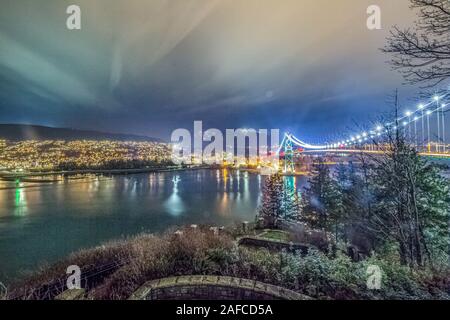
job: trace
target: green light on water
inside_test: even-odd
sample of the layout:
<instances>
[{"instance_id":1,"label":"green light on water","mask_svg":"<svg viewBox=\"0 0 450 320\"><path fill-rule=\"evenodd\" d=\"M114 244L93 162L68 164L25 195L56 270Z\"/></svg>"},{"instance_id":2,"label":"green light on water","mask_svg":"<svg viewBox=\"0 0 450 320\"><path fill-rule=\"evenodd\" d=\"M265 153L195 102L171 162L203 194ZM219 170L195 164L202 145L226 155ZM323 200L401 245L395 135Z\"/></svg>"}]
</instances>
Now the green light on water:
<instances>
[{"instance_id":1,"label":"green light on water","mask_svg":"<svg viewBox=\"0 0 450 320\"><path fill-rule=\"evenodd\" d=\"M18 217L25 216L27 212L27 206L25 197L24 193L23 188L17 187L15 190L15 204L14 215Z\"/></svg>"},{"instance_id":2,"label":"green light on water","mask_svg":"<svg viewBox=\"0 0 450 320\"><path fill-rule=\"evenodd\" d=\"M20 188L16 188L15 193L15 205L16 207L20 206L22 198L21 194L21 190Z\"/></svg>"}]
</instances>

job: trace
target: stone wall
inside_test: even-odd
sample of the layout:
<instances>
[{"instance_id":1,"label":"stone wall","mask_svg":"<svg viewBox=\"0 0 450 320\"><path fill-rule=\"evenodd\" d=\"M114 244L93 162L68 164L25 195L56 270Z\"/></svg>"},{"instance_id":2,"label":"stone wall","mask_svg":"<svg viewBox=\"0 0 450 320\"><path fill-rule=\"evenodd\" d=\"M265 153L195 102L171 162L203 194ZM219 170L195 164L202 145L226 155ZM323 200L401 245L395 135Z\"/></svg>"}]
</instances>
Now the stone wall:
<instances>
[{"instance_id":1,"label":"stone wall","mask_svg":"<svg viewBox=\"0 0 450 320\"><path fill-rule=\"evenodd\" d=\"M220 276L179 276L150 281L145 284L134 293L129 300L309 300L312 298L287 289L267 284L252 280Z\"/></svg>"}]
</instances>

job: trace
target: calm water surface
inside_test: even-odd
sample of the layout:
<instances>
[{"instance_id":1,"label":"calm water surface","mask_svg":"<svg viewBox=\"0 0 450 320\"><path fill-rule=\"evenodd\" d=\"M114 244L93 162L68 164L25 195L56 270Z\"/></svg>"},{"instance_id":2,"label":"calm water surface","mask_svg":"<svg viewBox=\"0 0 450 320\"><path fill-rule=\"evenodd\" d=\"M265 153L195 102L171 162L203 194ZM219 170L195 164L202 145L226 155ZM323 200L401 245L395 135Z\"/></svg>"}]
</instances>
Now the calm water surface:
<instances>
[{"instance_id":1,"label":"calm water surface","mask_svg":"<svg viewBox=\"0 0 450 320\"><path fill-rule=\"evenodd\" d=\"M0 282L7 283L18 277L25 271L35 270L43 262L52 262L78 249L92 247L109 240L136 234L144 231L153 232L162 231L172 226L194 224L228 225L245 220L254 221L264 177L243 172L220 170L200 170L169 173L158 173L108 177L102 176L91 176L80 179L68 179L55 183L24 183L19 187L10 182L0 182ZM299 185L304 184L304 178L297 178L293 182Z\"/></svg>"}]
</instances>

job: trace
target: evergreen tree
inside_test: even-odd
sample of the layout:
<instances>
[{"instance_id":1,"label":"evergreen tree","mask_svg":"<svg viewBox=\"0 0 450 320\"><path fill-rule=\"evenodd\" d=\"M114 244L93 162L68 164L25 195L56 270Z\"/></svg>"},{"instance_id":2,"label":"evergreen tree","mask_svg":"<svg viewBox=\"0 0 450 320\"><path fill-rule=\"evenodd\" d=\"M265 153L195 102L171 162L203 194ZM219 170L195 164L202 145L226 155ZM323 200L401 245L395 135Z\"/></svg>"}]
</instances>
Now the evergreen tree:
<instances>
[{"instance_id":1,"label":"evergreen tree","mask_svg":"<svg viewBox=\"0 0 450 320\"><path fill-rule=\"evenodd\" d=\"M325 230L332 231L337 235L337 229L340 218L342 215L342 196L337 181L332 178L328 165L326 165L322 159L317 159L319 160L314 162L312 170L312 177L309 181L309 185L306 190L304 218L309 225L314 228L320 228Z\"/></svg>"},{"instance_id":2,"label":"evergreen tree","mask_svg":"<svg viewBox=\"0 0 450 320\"><path fill-rule=\"evenodd\" d=\"M260 207L258 211L258 216L263 220L265 228L278 228L279 224L279 220L281 219L283 212L283 180L280 174L275 174L266 178L262 193L262 202Z\"/></svg>"},{"instance_id":3,"label":"evergreen tree","mask_svg":"<svg viewBox=\"0 0 450 320\"><path fill-rule=\"evenodd\" d=\"M282 217L287 220L301 220L301 214L302 210L301 205L301 200L297 191L297 187L296 187L294 177L289 177L285 179L283 186L282 207Z\"/></svg>"},{"instance_id":4,"label":"evergreen tree","mask_svg":"<svg viewBox=\"0 0 450 320\"><path fill-rule=\"evenodd\" d=\"M444 253L447 249L449 238L448 228L450 204L449 181L440 175L435 166L420 157L414 148L409 145L401 134L397 133L395 137L389 137L382 156L372 158L371 177L375 198L375 205L367 227L382 239L393 241L397 244L401 262L412 267L423 266L428 262L432 262L434 252Z\"/></svg>"},{"instance_id":5,"label":"evergreen tree","mask_svg":"<svg viewBox=\"0 0 450 320\"><path fill-rule=\"evenodd\" d=\"M263 219L265 228L278 228L281 220L298 220L300 216L301 208L299 197L296 190L296 187L293 181L287 178L285 182L280 174L276 174L266 178L262 194L262 202L258 212L258 216Z\"/></svg>"},{"instance_id":6,"label":"evergreen tree","mask_svg":"<svg viewBox=\"0 0 450 320\"><path fill-rule=\"evenodd\" d=\"M350 184L349 177L349 171L344 163L339 163L337 166L336 172L336 176L337 182L339 189L343 192L348 188Z\"/></svg>"},{"instance_id":7,"label":"evergreen tree","mask_svg":"<svg viewBox=\"0 0 450 320\"><path fill-rule=\"evenodd\" d=\"M342 168L338 168L337 173L338 184L342 198L342 213L340 221L340 230L343 241L356 245L367 252L372 251L376 245L376 239L371 232L367 232L367 222L371 214L372 193L370 179L367 175L368 168L364 158L361 158L357 167L351 162Z\"/></svg>"}]
</instances>

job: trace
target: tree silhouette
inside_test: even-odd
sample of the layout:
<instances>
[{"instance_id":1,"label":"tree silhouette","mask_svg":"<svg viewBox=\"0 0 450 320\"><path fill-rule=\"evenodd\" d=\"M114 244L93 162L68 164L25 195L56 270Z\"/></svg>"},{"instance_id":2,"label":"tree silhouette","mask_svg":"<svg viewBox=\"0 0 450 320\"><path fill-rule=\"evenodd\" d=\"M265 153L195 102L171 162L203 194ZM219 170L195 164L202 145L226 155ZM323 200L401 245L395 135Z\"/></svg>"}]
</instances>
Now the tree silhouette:
<instances>
[{"instance_id":1,"label":"tree silhouette","mask_svg":"<svg viewBox=\"0 0 450 320\"><path fill-rule=\"evenodd\" d=\"M402 73L406 81L410 84L416 84L420 83L427 87L434 87L450 78L450 1L446 0L411 0L411 8L418 11L418 18L413 27L403 30L396 26L391 30L391 34L383 51L392 55L391 65Z\"/></svg>"}]
</instances>

